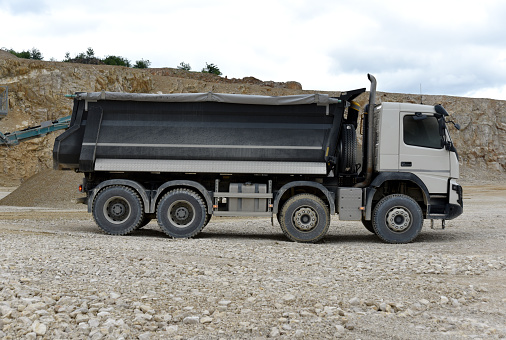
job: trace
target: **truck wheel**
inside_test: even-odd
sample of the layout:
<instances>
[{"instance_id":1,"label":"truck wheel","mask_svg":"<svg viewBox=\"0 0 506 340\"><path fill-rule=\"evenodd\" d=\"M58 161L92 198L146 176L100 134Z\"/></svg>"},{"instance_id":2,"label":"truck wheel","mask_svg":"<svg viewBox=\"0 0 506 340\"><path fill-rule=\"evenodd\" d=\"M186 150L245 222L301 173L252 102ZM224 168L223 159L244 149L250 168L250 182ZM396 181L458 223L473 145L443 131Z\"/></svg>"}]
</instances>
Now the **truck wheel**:
<instances>
[{"instance_id":1,"label":"truck wheel","mask_svg":"<svg viewBox=\"0 0 506 340\"><path fill-rule=\"evenodd\" d=\"M372 220L366 220L362 219L361 221L364 227L370 232L374 234L375 233Z\"/></svg>"},{"instance_id":2,"label":"truck wheel","mask_svg":"<svg viewBox=\"0 0 506 340\"><path fill-rule=\"evenodd\" d=\"M153 217L151 217L146 214L145 215L143 219L140 224L136 227L136 229L140 229L142 228L151 222L152 218Z\"/></svg>"},{"instance_id":3,"label":"truck wheel","mask_svg":"<svg viewBox=\"0 0 506 340\"><path fill-rule=\"evenodd\" d=\"M357 141L355 127L353 124L344 124L341 132L341 136L339 146L339 158L338 162L339 166L339 173L354 173L356 169L356 159Z\"/></svg>"},{"instance_id":4,"label":"truck wheel","mask_svg":"<svg viewBox=\"0 0 506 340\"><path fill-rule=\"evenodd\" d=\"M140 225L143 220L144 216L143 204L141 199L135 191L125 186L110 186L101 190L96 196L93 203L93 216L96 223L102 230L111 235L125 235L133 231Z\"/></svg>"},{"instance_id":5,"label":"truck wheel","mask_svg":"<svg viewBox=\"0 0 506 340\"><path fill-rule=\"evenodd\" d=\"M327 232L330 224L330 216L329 209L321 199L311 194L300 194L290 198L283 206L279 218L280 225L283 232L290 240L298 242L316 242L323 238Z\"/></svg>"},{"instance_id":6,"label":"truck wheel","mask_svg":"<svg viewBox=\"0 0 506 340\"><path fill-rule=\"evenodd\" d=\"M379 201L374 209L372 218L374 231L379 238L388 243L408 243L412 241L417 237L421 230L423 225L423 214L419 205L415 200L408 196L400 194L395 194L385 197Z\"/></svg>"},{"instance_id":7,"label":"truck wheel","mask_svg":"<svg viewBox=\"0 0 506 340\"><path fill-rule=\"evenodd\" d=\"M204 223L204 227L203 228L207 226L210 221L212 217L212 214L207 214L206 212L206 218ZM207 208L206 206L206 210L207 212Z\"/></svg>"},{"instance_id":8,"label":"truck wheel","mask_svg":"<svg viewBox=\"0 0 506 340\"><path fill-rule=\"evenodd\" d=\"M162 230L168 235L174 238L191 238L200 232L204 226L206 221L206 209L205 204L199 195L190 190L184 189L175 189L164 195L158 204L157 211L157 217L158 223Z\"/></svg>"}]
</instances>

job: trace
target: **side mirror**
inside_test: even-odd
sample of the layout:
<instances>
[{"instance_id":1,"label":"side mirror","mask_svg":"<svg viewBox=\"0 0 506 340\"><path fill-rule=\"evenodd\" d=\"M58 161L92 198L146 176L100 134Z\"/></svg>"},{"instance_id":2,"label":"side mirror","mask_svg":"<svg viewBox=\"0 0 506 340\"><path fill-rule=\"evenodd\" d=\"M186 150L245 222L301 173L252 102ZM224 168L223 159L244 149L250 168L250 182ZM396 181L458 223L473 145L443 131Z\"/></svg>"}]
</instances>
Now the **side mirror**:
<instances>
[{"instance_id":1,"label":"side mirror","mask_svg":"<svg viewBox=\"0 0 506 340\"><path fill-rule=\"evenodd\" d=\"M453 122L455 121L449 120L451 121L446 121L446 123L452 123L454 127L458 130L460 130L461 126L460 128L460 124Z\"/></svg>"}]
</instances>

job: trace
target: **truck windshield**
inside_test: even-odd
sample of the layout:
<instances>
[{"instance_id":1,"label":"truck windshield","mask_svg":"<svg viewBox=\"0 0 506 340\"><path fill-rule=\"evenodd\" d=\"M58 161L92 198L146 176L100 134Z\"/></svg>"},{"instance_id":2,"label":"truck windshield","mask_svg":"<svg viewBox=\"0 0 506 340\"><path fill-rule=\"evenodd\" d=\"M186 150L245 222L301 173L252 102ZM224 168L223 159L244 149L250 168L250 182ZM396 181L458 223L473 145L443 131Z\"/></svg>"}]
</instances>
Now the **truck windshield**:
<instances>
[{"instance_id":1,"label":"truck windshield","mask_svg":"<svg viewBox=\"0 0 506 340\"><path fill-rule=\"evenodd\" d=\"M415 119L415 115L406 115L403 119L403 135L404 143L408 145L431 148L440 149L443 147L443 142L439 130L439 124L436 117L430 116L423 119Z\"/></svg>"}]
</instances>

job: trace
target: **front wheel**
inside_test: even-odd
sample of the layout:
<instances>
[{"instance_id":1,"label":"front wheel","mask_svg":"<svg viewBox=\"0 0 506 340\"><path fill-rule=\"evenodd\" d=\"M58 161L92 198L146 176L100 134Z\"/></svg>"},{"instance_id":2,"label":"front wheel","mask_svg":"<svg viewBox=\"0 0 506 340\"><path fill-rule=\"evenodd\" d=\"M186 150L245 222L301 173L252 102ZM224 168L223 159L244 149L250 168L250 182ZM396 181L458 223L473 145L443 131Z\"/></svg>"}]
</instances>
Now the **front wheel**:
<instances>
[{"instance_id":1,"label":"front wheel","mask_svg":"<svg viewBox=\"0 0 506 340\"><path fill-rule=\"evenodd\" d=\"M374 231L380 239L388 243L408 243L414 240L419 234L423 225L423 214L419 205L415 200L408 196L400 194L396 194L385 197L379 201L374 209L372 218Z\"/></svg>"},{"instance_id":2,"label":"front wheel","mask_svg":"<svg viewBox=\"0 0 506 340\"><path fill-rule=\"evenodd\" d=\"M160 201L157 208L157 221L162 230L168 235L174 238L190 238L198 234L202 229L206 222L206 205L198 194L190 190L184 189L176 189L167 193Z\"/></svg>"},{"instance_id":3,"label":"front wheel","mask_svg":"<svg viewBox=\"0 0 506 340\"><path fill-rule=\"evenodd\" d=\"M298 242L316 242L323 238L327 232L330 224L330 216L329 209L323 201L315 195L309 194L301 194L291 197L283 206L279 218L280 225L283 232L290 240Z\"/></svg>"}]
</instances>

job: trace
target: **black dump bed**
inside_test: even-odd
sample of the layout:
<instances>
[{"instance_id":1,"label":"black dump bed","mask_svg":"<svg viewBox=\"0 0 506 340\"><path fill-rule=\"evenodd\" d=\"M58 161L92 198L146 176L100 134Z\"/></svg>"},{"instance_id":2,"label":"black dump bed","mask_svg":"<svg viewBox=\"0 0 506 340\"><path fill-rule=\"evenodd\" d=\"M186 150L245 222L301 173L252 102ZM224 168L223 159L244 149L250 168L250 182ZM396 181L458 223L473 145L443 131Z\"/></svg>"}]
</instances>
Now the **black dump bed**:
<instances>
[{"instance_id":1,"label":"black dump bed","mask_svg":"<svg viewBox=\"0 0 506 340\"><path fill-rule=\"evenodd\" d=\"M364 91L356 90L337 98L319 94L276 97L207 93L191 94L133 94L106 92L76 93L70 128L56 139L53 152L55 169L74 169L82 172L105 171L243 173L294 173L323 174L328 171L329 156L334 156L347 101Z\"/></svg>"}]
</instances>

